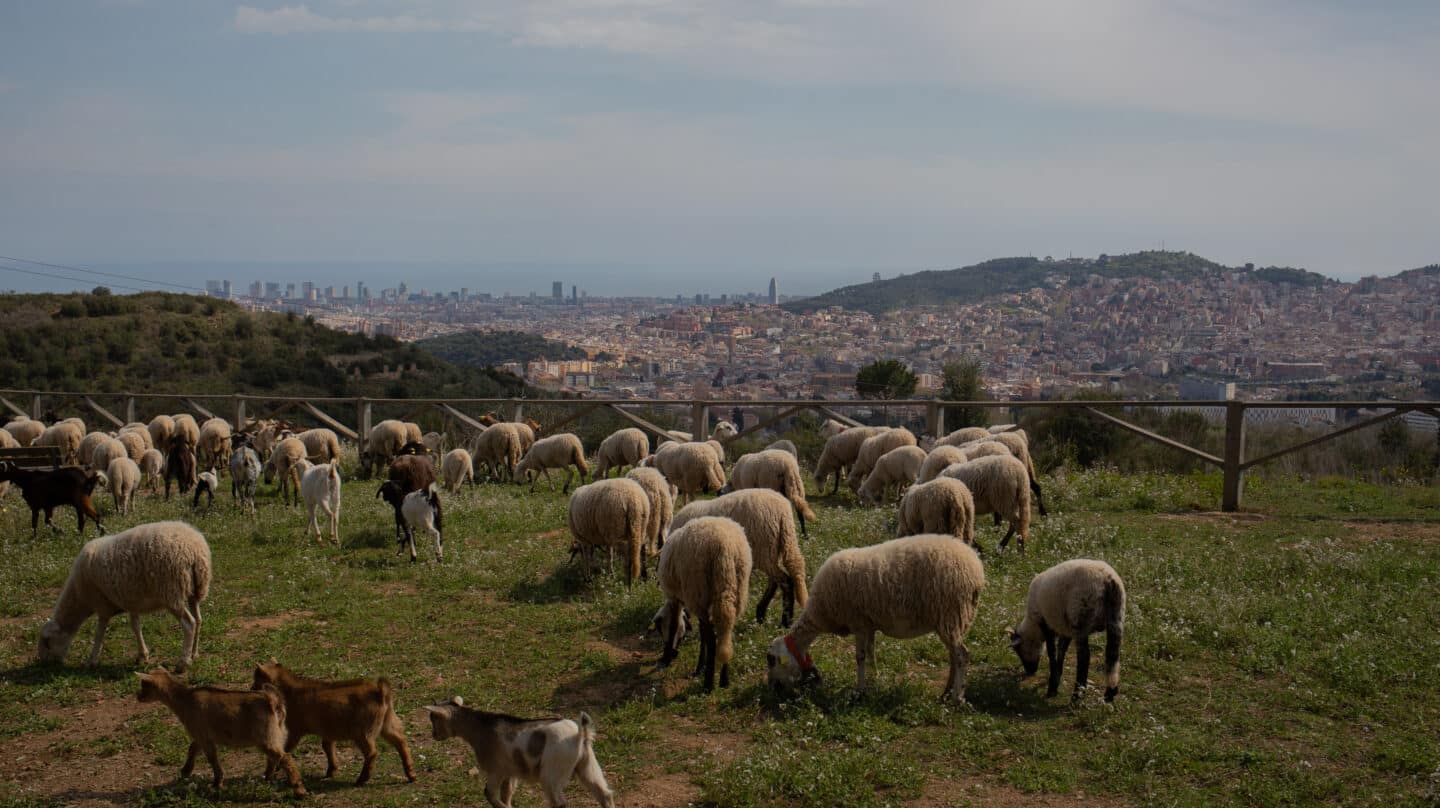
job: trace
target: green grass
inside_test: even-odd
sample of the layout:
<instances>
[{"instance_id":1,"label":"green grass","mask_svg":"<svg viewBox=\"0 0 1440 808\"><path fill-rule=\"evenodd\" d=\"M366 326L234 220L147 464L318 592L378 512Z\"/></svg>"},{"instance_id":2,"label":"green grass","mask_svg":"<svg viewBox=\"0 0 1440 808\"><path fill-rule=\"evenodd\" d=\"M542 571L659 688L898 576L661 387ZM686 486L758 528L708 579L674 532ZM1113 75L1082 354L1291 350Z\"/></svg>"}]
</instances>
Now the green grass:
<instances>
[{"instance_id":1,"label":"green grass","mask_svg":"<svg viewBox=\"0 0 1440 808\"><path fill-rule=\"evenodd\" d=\"M670 671L656 674L657 642L642 634L660 599L653 582L628 589L618 577L603 575L587 586L567 560L564 496L489 485L447 499L446 561L411 564L394 556L391 515L367 481L346 484L341 549L304 537L301 513L267 497L254 521L223 506L191 516L187 505L144 498L134 514L106 519L111 530L162 518L189 517L210 540L216 569L192 682L245 687L254 663L273 656L314 677L386 676L396 685L421 779L405 785L394 752L384 746L374 783L356 790L357 754L342 748L340 778L321 782L319 744L307 740L297 755L317 802L368 805L484 803L466 748L431 741L419 706L460 693L473 705L523 714L591 712L601 729L596 751L620 798L722 806L956 804L1002 793L1015 801L1042 794L1136 805L1434 804L1440 786L1440 494L1434 487L1382 487L1342 480L1251 479L1244 514L1201 513L1219 499L1216 475L1126 475L1094 469L1048 479L1049 518L1036 519L1027 555L988 556L986 589L968 645L973 656L965 707L939 702L947 658L937 639L880 640L870 692L854 693L853 645L848 638L822 638L813 649L825 682L796 696L778 697L764 686L764 649L778 629L744 620L737 631L732 687L707 696L686 675L696 662L693 641ZM186 736L167 710L134 702L134 647L124 620L113 621L101 667L81 668L93 622L81 630L65 668L32 664L36 637L80 544L70 511L56 517L67 530L31 539L24 505L11 496L0 523L0 760L37 755L54 763L23 776L0 764L0 805L58 805L64 792L93 787L128 805L212 805L204 762L191 782L175 784ZM1120 696L1108 707L1093 693L1078 703L1043 699L1043 680L1023 680L1002 631L1018 619L1030 576L1058 561L1079 556L1106 558L1125 576L1130 597ZM894 509L860 509L847 499L822 498L804 550L812 573L831 551L888 538ZM286 790L260 781L257 752L227 751L224 802L287 804ZM143 621L154 656L173 663L181 639L174 621L158 614ZM86 783L90 765L126 768L123 783ZM538 791L522 786L517 805L540 805ZM987 526L982 540L992 551L1000 534ZM590 804L578 786L571 787L573 803ZM1069 693L1074 654L1061 685ZM96 709L117 717L96 724Z\"/></svg>"}]
</instances>

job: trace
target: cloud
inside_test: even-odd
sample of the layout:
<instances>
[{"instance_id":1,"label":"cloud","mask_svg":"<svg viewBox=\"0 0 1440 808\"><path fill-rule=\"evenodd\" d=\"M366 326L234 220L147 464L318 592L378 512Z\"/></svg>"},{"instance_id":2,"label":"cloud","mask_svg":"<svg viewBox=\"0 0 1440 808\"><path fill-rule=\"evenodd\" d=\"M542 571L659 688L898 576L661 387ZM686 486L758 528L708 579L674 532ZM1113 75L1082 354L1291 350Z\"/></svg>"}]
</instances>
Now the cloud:
<instances>
[{"instance_id":1,"label":"cloud","mask_svg":"<svg viewBox=\"0 0 1440 808\"><path fill-rule=\"evenodd\" d=\"M408 15L358 17L327 16L314 12L305 4L268 10L243 5L236 8L232 23L234 28L242 33L287 34L355 32L376 34L393 33L429 33L451 31L481 31L484 27L472 20L460 20L431 18Z\"/></svg>"}]
</instances>

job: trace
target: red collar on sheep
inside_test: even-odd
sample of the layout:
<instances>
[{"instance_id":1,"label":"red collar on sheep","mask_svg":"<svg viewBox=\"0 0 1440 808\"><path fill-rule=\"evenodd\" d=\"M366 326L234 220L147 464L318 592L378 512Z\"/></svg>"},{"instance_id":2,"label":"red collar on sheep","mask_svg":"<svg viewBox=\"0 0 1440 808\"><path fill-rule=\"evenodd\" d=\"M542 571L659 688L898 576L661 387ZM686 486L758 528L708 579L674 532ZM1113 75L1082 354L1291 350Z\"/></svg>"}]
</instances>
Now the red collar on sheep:
<instances>
[{"instance_id":1,"label":"red collar on sheep","mask_svg":"<svg viewBox=\"0 0 1440 808\"><path fill-rule=\"evenodd\" d=\"M799 665L801 672L814 669L814 664L813 660L809 654L800 651L793 638L793 635L787 634L784 638L786 648Z\"/></svg>"}]
</instances>

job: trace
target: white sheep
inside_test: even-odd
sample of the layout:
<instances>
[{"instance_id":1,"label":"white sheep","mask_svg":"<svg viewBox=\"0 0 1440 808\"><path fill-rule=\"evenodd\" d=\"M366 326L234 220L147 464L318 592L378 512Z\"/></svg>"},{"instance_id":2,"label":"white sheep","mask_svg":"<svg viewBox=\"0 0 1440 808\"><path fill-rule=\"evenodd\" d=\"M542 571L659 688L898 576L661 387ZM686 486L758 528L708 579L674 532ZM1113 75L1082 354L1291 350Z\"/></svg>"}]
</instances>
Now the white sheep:
<instances>
[{"instance_id":1,"label":"white sheep","mask_svg":"<svg viewBox=\"0 0 1440 808\"><path fill-rule=\"evenodd\" d=\"M153 492L158 492L159 485L163 474L165 460L164 455L159 449L148 449L138 464L148 488Z\"/></svg>"},{"instance_id":2,"label":"white sheep","mask_svg":"<svg viewBox=\"0 0 1440 808\"><path fill-rule=\"evenodd\" d=\"M107 437L93 446L90 452L90 459L89 463L92 470L99 472L104 471L108 468L110 461L119 457L129 457L128 451L120 441L114 438Z\"/></svg>"},{"instance_id":3,"label":"white sheep","mask_svg":"<svg viewBox=\"0 0 1440 808\"><path fill-rule=\"evenodd\" d=\"M784 451L796 458L798 463L799 453L798 448L793 441L786 439L781 439L773 442L765 447L765 450L775 450Z\"/></svg>"},{"instance_id":4,"label":"white sheep","mask_svg":"<svg viewBox=\"0 0 1440 808\"><path fill-rule=\"evenodd\" d=\"M232 497L236 505L240 507L248 506L253 513L255 509L255 497L262 470L262 466L259 453L251 446L243 445L233 451L230 461L230 473L232 485Z\"/></svg>"},{"instance_id":5,"label":"white sheep","mask_svg":"<svg viewBox=\"0 0 1440 808\"><path fill-rule=\"evenodd\" d=\"M1011 455L979 458L947 467L942 476L954 478L964 483L971 493L976 516L992 513L1008 522L1008 531L998 546L1003 550L1012 536L1018 535L1019 550L1023 553L1030 524L1030 491L1024 465Z\"/></svg>"},{"instance_id":6,"label":"white sheep","mask_svg":"<svg viewBox=\"0 0 1440 808\"><path fill-rule=\"evenodd\" d=\"M466 481L474 483L474 471L473 462L468 451L462 448L456 448L445 454L441 463L441 473L447 493L455 494Z\"/></svg>"},{"instance_id":7,"label":"white sheep","mask_svg":"<svg viewBox=\"0 0 1440 808\"><path fill-rule=\"evenodd\" d=\"M309 528L314 531L317 542L322 542L321 530L317 519L317 510L323 510L328 520L332 541L338 548L340 544L338 534L341 499L341 480L337 463L324 463L308 468L301 477L300 488L301 496L305 503L309 518Z\"/></svg>"},{"instance_id":8,"label":"white sheep","mask_svg":"<svg viewBox=\"0 0 1440 808\"><path fill-rule=\"evenodd\" d=\"M116 434L115 440L119 441L126 449L127 455L131 460L138 462L148 448L148 433L122 430ZM141 437L142 433L145 437Z\"/></svg>"},{"instance_id":9,"label":"white sheep","mask_svg":"<svg viewBox=\"0 0 1440 808\"><path fill-rule=\"evenodd\" d=\"M175 431L175 424L172 416L161 414L151 419L147 426L147 430L150 434L153 447L159 449L168 446L170 437Z\"/></svg>"},{"instance_id":10,"label":"white sheep","mask_svg":"<svg viewBox=\"0 0 1440 808\"><path fill-rule=\"evenodd\" d=\"M402 422L405 432L405 438L406 442L423 443L423 432L420 426L413 422L406 421Z\"/></svg>"},{"instance_id":11,"label":"white sheep","mask_svg":"<svg viewBox=\"0 0 1440 808\"><path fill-rule=\"evenodd\" d=\"M627 564L626 571L627 586L632 585L637 574L644 581L648 577L642 553L649 526L650 502L645 488L633 479L606 479L579 487L571 494L568 506L568 526L583 555L587 581L591 573L594 549L621 548Z\"/></svg>"},{"instance_id":12,"label":"white sheep","mask_svg":"<svg viewBox=\"0 0 1440 808\"><path fill-rule=\"evenodd\" d=\"M559 433L534 442L515 468L515 473L531 478L531 489L532 493L540 475L532 475L536 470L545 476L553 492L553 481L548 473L551 468L565 469L566 476L562 491L567 494L572 481L570 467L574 466L578 482L583 482L589 473L589 468L585 460L585 453L580 438L572 433Z\"/></svg>"},{"instance_id":13,"label":"white sheep","mask_svg":"<svg viewBox=\"0 0 1440 808\"><path fill-rule=\"evenodd\" d=\"M728 518L740 524L751 547L753 570L768 577L768 586L756 605L756 621L763 623L769 604L778 590L782 595L781 627L789 627L797 603L803 609L808 599L805 559L799 548L798 535L791 503L781 494L767 488L755 488L730 493L713 499L693 502L676 513L671 527L677 529L693 519L705 516L718 516Z\"/></svg>"},{"instance_id":14,"label":"white sheep","mask_svg":"<svg viewBox=\"0 0 1440 808\"><path fill-rule=\"evenodd\" d=\"M645 490L651 506L647 526L647 545L657 553L662 548L674 516L674 505L668 482L658 470L652 468L638 467L631 470L625 477L640 484Z\"/></svg>"},{"instance_id":15,"label":"white sheep","mask_svg":"<svg viewBox=\"0 0 1440 808\"><path fill-rule=\"evenodd\" d=\"M1040 646L1045 645L1050 664L1046 698L1054 697L1057 693L1066 654L1071 640L1076 640L1077 656L1074 697L1078 699L1088 684L1090 656L1089 635L1103 630L1106 634L1105 661L1106 686L1104 701L1112 702L1119 689L1120 677L1119 661L1125 616L1126 594L1123 581L1111 566L1100 560L1073 559L1056 565L1036 575L1031 582L1027 594L1024 620L1010 634L1010 643L1020 659L1027 675L1033 675L1038 667Z\"/></svg>"},{"instance_id":16,"label":"white sheep","mask_svg":"<svg viewBox=\"0 0 1440 808\"><path fill-rule=\"evenodd\" d=\"M193 416L187 413L181 413L172 416L173 431L172 436L176 435L180 436L185 446L193 451L198 448L200 429Z\"/></svg>"},{"instance_id":17,"label":"white sheep","mask_svg":"<svg viewBox=\"0 0 1440 808\"><path fill-rule=\"evenodd\" d=\"M893 486L901 492L916 481L926 455L925 451L917 446L909 445L890 450L878 459L857 492L862 502L878 504L888 498L888 491Z\"/></svg>"},{"instance_id":18,"label":"white sheep","mask_svg":"<svg viewBox=\"0 0 1440 808\"><path fill-rule=\"evenodd\" d=\"M308 458L306 449L302 441L294 437L288 437L278 443L263 468L264 481L268 484L279 478L279 491L282 502L286 504L298 504L299 498L300 463Z\"/></svg>"},{"instance_id":19,"label":"white sheep","mask_svg":"<svg viewBox=\"0 0 1440 808\"><path fill-rule=\"evenodd\" d=\"M231 437L233 431L229 422L222 418L216 417L207 419L200 427L197 449L197 460L202 466L217 467L228 467L229 458L231 451Z\"/></svg>"},{"instance_id":20,"label":"white sheep","mask_svg":"<svg viewBox=\"0 0 1440 808\"><path fill-rule=\"evenodd\" d=\"M63 463L74 463L85 433L72 422L63 421L45 428L34 442L33 446L52 447L59 449ZM95 470L103 470L103 466Z\"/></svg>"},{"instance_id":21,"label":"white sheep","mask_svg":"<svg viewBox=\"0 0 1440 808\"><path fill-rule=\"evenodd\" d=\"M118 613L128 613L138 648L137 661L144 664L150 656L141 631L141 615L166 610L179 620L184 636L182 654L176 670L183 671L198 655L198 637L201 620L199 604L206 598L211 580L211 554L203 535L184 522L170 521L139 525L123 532L90 540L80 549L50 619L41 629L37 657L42 662L62 662L77 631L92 614L97 616L96 632L87 664L98 664L109 619Z\"/></svg>"},{"instance_id":22,"label":"white sheep","mask_svg":"<svg viewBox=\"0 0 1440 808\"><path fill-rule=\"evenodd\" d=\"M915 484L908 489L902 498L898 510L898 536L925 534L950 534L974 546L974 503L969 489L959 480L941 476L933 480Z\"/></svg>"},{"instance_id":23,"label":"white sheep","mask_svg":"<svg viewBox=\"0 0 1440 808\"><path fill-rule=\"evenodd\" d=\"M363 476L368 477L376 470L383 470L391 459L407 441L407 432L404 422L386 418L373 426L366 437L360 458Z\"/></svg>"},{"instance_id":24,"label":"white sheep","mask_svg":"<svg viewBox=\"0 0 1440 808\"><path fill-rule=\"evenodd\" d=\"M696 494L717 491L724 486L726 481L723 467L713 448L705 443L687 442L664 446L651 457L653 467L659 470L676 489L682 503L690 501Z\"/></svg>"},{"instance_id":25,"label":"white sheep","mask_svg":"<svg viewBox=\"0 0 1440 808\"><path fill-rule=\"evenodd\" d=\"M917 481L921 483L928 482L938 477L945 468L952 464L964 462L969 459L965 451L955 446L947 445L937 445L928 452L921 466Z\"/></svg>"},{"instance_id":26,"label":"white sheep","mask_svg":"<svg viewBox=\"0 0 1440 808\"><path fill-rule=\"evenodd\" d=\"M995 443L1003 445L1018 459L1024 464L1027 472L1028 483L1041 516L1046 516L1047 512L1032 457L1029 450L1028 435L1022 430L1003 432L991 435L980 443ZM967 448L967 456L969 453L968 444L962 444L962 448Z\"/></svg>"},{"instance_id":27,"label":"white sheep","mask_svg":"<svg viewBox=\"0 0 1440 808\"><path fill-rule=\"evenodd\" d=\"M918 444L915 436L907 428L890 429L868 438L863 442L849 473L846 482L853 492L858 492L865 479L874 468L880 457L894 449L907 446L914 447Z\"/></svg>"},{"instance_id":28,"label":"white sheep","mask_svg":"<svg viewBox=\"0 0 1440 808\"><path fill-rule=\"evenodd\" d=\"M405 495L400 509L405 523L404 529L405 539L410 549L410 559L413 563L417 558L414 539L414 531L418 528L424 528L435 540L436 561L443 561L443 515L436 483L432 483L425 489L411 492Z\"/></svg>"},{"instance_id":29,"label":"white sheep","mask_svg":"<svg viewBox=\"0 0 1440 808\"><path fill-rule=\"evenodd\" d=\"M889 427L851 427L827 439L821 455L817 462L814 478L821 491L830 475L835 474L835 483L832 494L838 491L838 486L848 470L855 462L865 440L889 430Z\"/></svg>"},{"instance_id":30,"label":"white sheep","mask_svg":"<svg viewBox=\"0 0 1440 808\"><path fill-rule=\"evenodd\" d=\"M983 427L965 427L953 431L936 441L936 447L945 445L956 446L988 438L991 433Z\"/></svg>"},{"instance_id":31,"label":"white sheep","mask_svg":"<svg viewBox=\"0 0 1440 808\"><path fill-rule=\"evenodd\" d=\"M631 427L619 430L606 437L600 445L596 455L593 479L597 480L606 477L610 470L614 469L619 473L623 473L626 466L635 467L651 452L649 438L643 430Z\"/></svg>"},{"instance_id":32,"label":"white sheep","mask_svg":"<svg viewBox=\"0 0 1440 808\"><path fill-rule=\"evenodd\" d=\"M4 427L22 448L31 446L43 433L47 425L42 421L30 419L22 416L7 422Z\"/></svg>"},{"instance_id":33,"label":"white sheep","mask_svg":"<svg viewBox=\"0 0 1440 808\"><path fill-rule=\"evenodd\" d=\"M108 465L102 482L111 492L116 510L122 514L128 514L133 502L135 492L141 481L141 472L139 466L128 457L118 457L111 460Z\"/></svg>"},{"instance_id":34,"label":"white sheep","mask_svg":"<svg viewBox=\"0 0 1440 808\"><path fill-rule=\"evenodd\" d=\"M781 450L765 450L760 452L744 455L735 464L729 482L720 490L722 494L740 490L763 488L779 492L793 505L799 517L801 536L808 536L806 525L808 520L813 520L817 517L808 504L804 487L804 480L795 457Z\"/></svg>"},{"instance_id":35,"label":"white sheep","mask_svg":"<svg viewBox=\"0 0 1440 808\"><path fill-rule=\"evenodd\" d=\"M334 463L340 459L341 449L339 438L333 430L322 428L317 428L304 431L295 436L305 446L307 458L313 463Z\"/></svg>"},{"instance_id":36,"label":"white sheep","mask_svg":"<svg viewBox=\"0 0 1440 808\"><path fill-rule=\"evenodd\" d=\"M827 419L822 425L819 430L820 435L827 440L847 430L847 425L835 419Z\"/></svg>"},{"instance_id":37,"label":"white sheep","mask_svg":"<svg viewBox=\"0 0 1440 808\"><path fill-rule=\"evenodd\" d=\"M478 435L472 448L472 455L476 463L485 463L489 470L489 475L492 479L505 480L515 480L515 467L521 462L523 452L520 434L513 423L501 422L487 428Z\"/></svg>"},{"instance_id":38,"label":"white sheep","mask_svg":"<svg viewBox=\"0 0 1440 808\"><path fill-rule=\"evenodd\" d=\"M821 633L856 636L857 689L865 690L866 665L874 661L874 635L876 630L900 639L914 638L933 631L949 651L950 669L943 695L962 703L970 655L963 641L975 619L979 598L985 583L983 565L973 549L951 536L922 535L891 540L877 545L845 549L832 554L817 571L811 585L809 601L790 632L772 641L767 654L767 677L772 686L794 686L797 682L820 678L807 649Z\"/></svg>"},{"instance_id":39,"label":"white sheep","mask_svg":"<svg viewBox=\"0 0 1440 808\"><path fill-rule=\"evenodd\" d=\"M661 634L665 644L659 664L661 668L667 667L678 654L678 629L684 621L682 609L699 618L700 652L695 675L703 675L705 691L713 690L717 666L720 687L729 687L729 662L733 656L733 631L736 621L748 602L748 582L752 566L751 550L741 525L724 517L701 517L692 520L672 533L661 552L657 575L659 587L665 599L661 617Z\"/></svg>"},{"instance_id":40,"label":"white sheep","mask_svg":"<svg viewBox=\"0 0 1440 808\"><path fill-rule=\"evenodd\" d=\"M113 439L109 434L98 431L92 431L83 437L76 454L76 462L82 465L90 466L94 448L103 443Z\"/></svg>"}]
</instances>

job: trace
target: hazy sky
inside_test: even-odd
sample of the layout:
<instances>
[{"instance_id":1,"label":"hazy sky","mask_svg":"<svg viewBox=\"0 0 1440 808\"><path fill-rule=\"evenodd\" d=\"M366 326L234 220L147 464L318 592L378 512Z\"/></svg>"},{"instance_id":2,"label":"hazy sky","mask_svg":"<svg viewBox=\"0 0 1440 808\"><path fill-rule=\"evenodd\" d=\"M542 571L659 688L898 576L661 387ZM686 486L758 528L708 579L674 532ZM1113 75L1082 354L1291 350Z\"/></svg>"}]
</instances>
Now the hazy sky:
<instances>
[{"instance_id":1,"label":"hazy sky","mask_svg":"<svg viewBox=\"0 0 1440 808\"><path fill-rule=\"evenodd\" d=\"M1291 264L1346 278L1440 261L1440 6L1430 2L994 2L879 0L530 0L248 0L7 0L0 4L0 254L93 267L127 265L146 276L194 283L217 262L242 262L237 281L265 275L254 264L320 262L402 264L412 286L451 284L426 275L425 265L489 265L471 287L546 292L551 275L599 293L759 290L776 273L784 291L816 291L869 278L869 272L949 268L996 256L1118 253L1167 245L1230 263ZM0 288L24 288L36 278L0 271Z\"/></svg>"}]
</instances>

